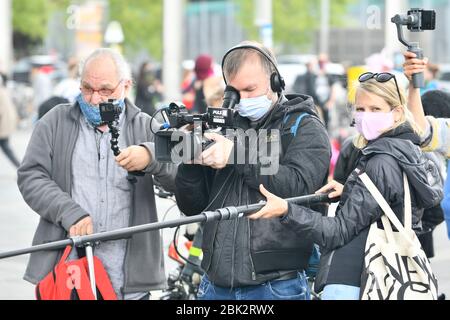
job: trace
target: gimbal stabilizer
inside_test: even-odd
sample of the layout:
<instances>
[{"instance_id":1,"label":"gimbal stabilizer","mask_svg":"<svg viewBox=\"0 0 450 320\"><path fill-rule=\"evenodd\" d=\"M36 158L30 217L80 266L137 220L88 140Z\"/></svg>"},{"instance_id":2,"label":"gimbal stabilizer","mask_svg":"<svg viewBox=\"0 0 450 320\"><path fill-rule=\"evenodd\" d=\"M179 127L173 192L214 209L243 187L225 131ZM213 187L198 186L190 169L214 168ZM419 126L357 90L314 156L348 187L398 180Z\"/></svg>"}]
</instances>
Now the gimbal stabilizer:
<instances>
[{"instance_id":1,"label":"gimbal stabilizer","mask_svg":"<svg viewBox=\"0 0 450 320\"><path fill-rule=\"evenodd\" d=\"M396 15L390 21L396 24L398 36L399 41L407 47L408 51L412 52L416 54L418 59L424 59L423 51L420 47L418 42L409 42L404 38L402 26L407 26L411 32L422 32L425 30L434 30L435 28L436 16L435 11L431 10L416 9L412 9L405 15ZM424 75L423 73L413 74L413 82L414 88L422 88L425 86Z\"/></svg>"}]
</instances>

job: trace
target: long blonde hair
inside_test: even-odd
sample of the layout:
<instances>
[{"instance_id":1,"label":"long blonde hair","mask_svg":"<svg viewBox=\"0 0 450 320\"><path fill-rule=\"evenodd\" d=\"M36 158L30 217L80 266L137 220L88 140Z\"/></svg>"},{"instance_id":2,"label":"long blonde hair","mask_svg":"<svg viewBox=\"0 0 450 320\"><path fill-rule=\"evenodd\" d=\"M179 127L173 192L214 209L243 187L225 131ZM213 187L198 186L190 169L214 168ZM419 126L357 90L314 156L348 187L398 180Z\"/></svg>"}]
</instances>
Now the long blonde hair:
<instances>
[{"instance_id":1,"label":"long blonde hair","mask_svg":"<svg viewBox=\"0 0 450 320\"><path fill-rule=\"evenodd\" d=\"M400 87L399 88L401 98L401 102L398 94L396 85L394 80L390 80L386 82L382 83L379 82L374 79L370 79L359 84L353 89L357 92L361 90L375 95L383 99L390 107L391 111L400 106L403 110L401 119L390 128L388 128L385 132L389 131L405 123L409 123L415 132L420 135L421 131L415 122L412 114L409 110L407 106L404 90ZM360 149L364 148L369 142L359 133L355 138L353 142L355 146Z\"/></svg>"}]
</instances>

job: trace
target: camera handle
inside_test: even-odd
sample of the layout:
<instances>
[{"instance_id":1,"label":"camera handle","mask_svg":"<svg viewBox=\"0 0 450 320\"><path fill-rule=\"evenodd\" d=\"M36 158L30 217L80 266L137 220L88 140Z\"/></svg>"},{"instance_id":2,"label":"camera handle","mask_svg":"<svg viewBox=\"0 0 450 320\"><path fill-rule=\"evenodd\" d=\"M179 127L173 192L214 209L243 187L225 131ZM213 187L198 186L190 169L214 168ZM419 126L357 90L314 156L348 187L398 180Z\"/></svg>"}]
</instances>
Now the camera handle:
<instances>
[{"instance_id":1,"label":"camera handle","mask_svg":"<svg viewBox=\"0 0 450 320\"><path fill-rule=\"evenodd\" d=\"M118 138L119 140L119 135L118 122L116 119L115 121L109 122L107 124L111 134L111 138L110 142L111 146L111 149L116 157L121 153L121 152L118 145L119 143ZM135 176L143 176L146 174L142 171L136 171L134 172L129 172L130 175ZM130 179L128 180L132 182L136 180L134 179Z\"/></svg>"},{"instance_id":2,"label":"camera handle","mask_svg":"<svg viewBox=\"0 0 450 320\"><path fill-rule=\"evenodd\" d=\"M118 146L119 132L117 120L112 122L108 122L108 127L110 131L111 135L111 139L110 142L111 146L111 150L113 151L114 156L116 156L116 157L120 154L120 150Z\"/></svg>"},{"instance_id":3,"label":"camera handle","mask_svg":"<svg viewBox=\"0 0 450 320\"><path fill-rule=\"evenodd\" d=\"M397 28L397 32L399 41L408 48L408 51L416 54L418 59L423 59L424 56L423 51L419 46L419 42L408 42L404 37L403 32L402 25L407 25L415 18L411 16L399 15L395 15L390 21L395 24ZM421 88L425 87L425 83L424 76L423 72L421 73L417 73L413 75L412 79L414 88Z\"/></svg>"},{"instance_id":4,"label":"camera handle","mask_svg":"<svg viewBox=\"0 0 450 320\"><path fill-rule=\"evenodd\" d=\"M413 74L412 79L414 88L425 88L425 84L424 73L422 72L420 73ZM418 60L419 59L424 59L423 50L419 47L419 43L411 43L409 47L408 46L408 51L416 54Z\"/></svg>"}]
</instances>

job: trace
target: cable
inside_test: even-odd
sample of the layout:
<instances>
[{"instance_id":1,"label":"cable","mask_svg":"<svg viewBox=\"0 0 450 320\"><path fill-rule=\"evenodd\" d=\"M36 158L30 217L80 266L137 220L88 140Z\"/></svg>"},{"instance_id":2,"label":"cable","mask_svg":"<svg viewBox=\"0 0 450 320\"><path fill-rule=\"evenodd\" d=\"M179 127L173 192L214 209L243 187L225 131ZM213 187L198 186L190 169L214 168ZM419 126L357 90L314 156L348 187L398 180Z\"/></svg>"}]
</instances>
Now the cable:
<instances>
[{"instance_id":1,"label":"cable","mask_svg":"<svg viewBox=\"0 0 450 320\"><path fill-rule=\"evenodd\" d=\"M154 119L158 113L161 113L162 116L162 111L165 109L163 108L161 108L155 112L154 113L151 118L150 125L150 129L153 134L156 135L156 134L153 130L152 124ZM165 120L163 116L163 120Z\"/></svg>"},{"instance_id":2,"label":"cable","mask_svg":"<svg viewBox=\"0 0 450 320\"><path fill-rule=\"evenodd\" d=\"M175 207L177 207L177 204L175 203L167 209L163 217L162 221L166 221L165 220L169 212ZM175 202L173 199L169 199L171 200Z\"/></svg>"},{"instance_id":3,"label":"cable","mask_svg":"<svg viewBox=\"0 0 450 320\"><path fill-rule=\"evenodd\" d=\"M178 235L180 228L180 226L176 228L176 231L175 231L173 240L174 248L179 257L187 263L193 266L201 269L201 265L192 262L187 258L185 257L179 252L177 242L178 244Z\"/></svg>"}]
</instances>

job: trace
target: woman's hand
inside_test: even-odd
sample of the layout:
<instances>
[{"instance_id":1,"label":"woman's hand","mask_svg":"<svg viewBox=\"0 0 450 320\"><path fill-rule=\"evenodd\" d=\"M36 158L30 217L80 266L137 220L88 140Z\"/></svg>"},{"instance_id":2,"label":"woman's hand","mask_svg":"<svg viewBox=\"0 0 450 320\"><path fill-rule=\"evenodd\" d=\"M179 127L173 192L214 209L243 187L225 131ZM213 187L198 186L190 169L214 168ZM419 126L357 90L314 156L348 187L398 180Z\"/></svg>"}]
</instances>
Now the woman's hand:
<instances>
[{"instance_id":1,"label":"woman's hand","mask_svg":"<svg viewBox=\"0 0 450 320\"><path fill-rule=\"evenodd\" d=\"M288 211L288 205L287 201L274 195L265 189L261 183L260 188L260 192L267 198L267 202L265 206L259 211L249 216L248 218L254 220L262 218L263 219L267 219L284 216Z\"/></svg>"},{"instance_id":2,"label":"woman's hand","mask_svg":"<svg viewBox=\"0 0 450 320\"><path fill-rule=\"evenodd\" d=\"M408 51L404 53L405 61L404 65L403 63L404 73L405 75L408 79L410 82L412 79L412 75L415 74L424 72L427 67L428 62L428 58L425 58L421 60L416 58L417 56L416 54Z\"/></svg>"},{"instance_id":3,"label":"woman's hand","mask_svg":"<svg viewBox=\"0 0 450 320\"><path fill-rule=\"evenodd\" d=\"M331 199L335 198L339 198L342 195L344 186L340 183L334 180L333 180L324 186L320 189L316 191L316 194L324 194L329 193L328 197Z\"/></svg>"}]
</instances>

